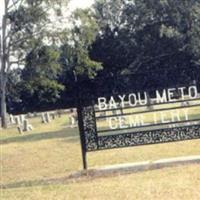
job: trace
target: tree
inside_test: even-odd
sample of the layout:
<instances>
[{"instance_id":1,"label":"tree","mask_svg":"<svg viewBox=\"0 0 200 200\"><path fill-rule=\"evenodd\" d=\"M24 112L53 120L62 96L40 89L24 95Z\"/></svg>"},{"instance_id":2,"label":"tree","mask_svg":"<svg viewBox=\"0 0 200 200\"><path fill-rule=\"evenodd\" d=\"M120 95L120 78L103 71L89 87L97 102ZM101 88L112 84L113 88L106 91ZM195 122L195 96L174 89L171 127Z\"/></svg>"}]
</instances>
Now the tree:
<instances>
[{"instance_id":1,"label":"tree","mask_svg":"<svg viewBox=\"0 0 200 200\"><path fill-rule=\"evenodd\" d=\"M16 68L11 70L10 71L7 75L8 79L7 84L7 102L8 112L10 113L18 111L19 112L21 108L21 100L20 96L21 88L21 77L22 69L20 68Z\"/></svg>"},{"instance_id":2,"label":"tree","mask_svg":"<svg viewBox=\"0 0 200 200\"><path fill-rule=\"evenodd\" d=\"M186 67L193 65L199 66L200 53L199 48L200 39L199 35L200 31L199 25L200 21L200 1L191 0L186 0L182 1L174 0L142 0L128 1L118 0L117 3L113 0L98 0L95 6L97 21L102 24L100 33L97 39L93 45L93 49L90 53L92 58L103 63L104 69L102 72L103 76L107 74L135 73L144 71L161 69Z\"/></svg>"},{"instance_id":3,"label":"tree","mask_svg":"<svg viewBox=\"0 0 200 200\"><path fill-rule=\"evenodd\" d=\"M86 76L90 78L94 78L96 75L98 71L102 69L101 63L93 60L89 57L89 51L91 48L92 43L94 42L98 33L99 29L99 28L91 10L89 9L78 9L73 12L71 19L72 27L72 28L69 33L64 35L63 39L61 40L63 44L61 48L62 53L61 54L61 62L65 70L69 71L74 72L78 75L82 75Z\"/></svg>"},{"instance_id":4,"label":"tree","mask_svg":"<svg viewBox=\"0 0 200 200\"><path fill-rule=\"evenodd\" d=\"M95 18L94 17L94 12L90 9L77 9L72 13L71 20L71 29L65 31L60 39L62 43L61 48L61 52L60 61L63 71L59 79L62 84L65 85L65 90L62 94L60 101L61 105L69 106L75 106L75 99L77 95L76 86L76 81L84 78L86 80L90 79L94 79L99 71L102 70L102 63L95 61L90 58L89 52L93 43L96 39L96 37L99 31L99 27Z\"/></svg>"},{"instance_id":5,"label":"tree","mask_svg":"<svg viewBox=\"0 0 200 200\"><path fill-rule=\"evenodd\" d=\"M22 109L32 111L42 109L48 109L48 107L56 102L60 97L60 93L64 88L63 84L58 83L58 78L62 71L61 67L59 62L60 52L58 48L54 46L42 46L32 50L26 57L26 63L25 67L22 71L20 88L21 88L20 94L20 98L22 101L23 106Z\"/></svg>"},{"instance_id":6,"label":"tree","mask_svg":"<svg viewBox=\"0 0 200 200\"><path fill-rule=\"evenodd\" d=\"M52 16L53 11L60 15L60 8L62 1L60 0L4 0L4 13L2 19L2 24L0 28L0 51L1 67L0 71L1 77L0 76L1 84L0 83L1 91L1 95L0 93L1 101L1 115L2 127L7 128L7 122L6 115L7 111L6 104L6 88L8 79L8 75L13 65L17 66L23 65L25 56L32 48L36 46L43 41L45 37L47 38L50 32L49 30L52 23L52 19L49 14Z\"/></svg>"}]
</instances>

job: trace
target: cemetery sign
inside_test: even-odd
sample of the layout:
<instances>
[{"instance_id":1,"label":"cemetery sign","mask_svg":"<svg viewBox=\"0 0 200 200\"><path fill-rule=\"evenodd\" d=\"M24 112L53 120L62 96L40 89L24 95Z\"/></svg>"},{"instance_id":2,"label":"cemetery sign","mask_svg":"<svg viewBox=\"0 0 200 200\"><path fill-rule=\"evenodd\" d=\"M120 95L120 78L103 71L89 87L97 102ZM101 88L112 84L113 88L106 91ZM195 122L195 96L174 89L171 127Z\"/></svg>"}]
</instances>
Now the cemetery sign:
<instances>
[{"instance_id":1,"label":"cemetery sign","mask_svg":"<svg viewBox=\"0 0 200 200\"><path fill-rule=\"evenodd\" d=\"M153 144L186 140L195 139L200 139L200 98L199 77L192 77L183 83L179 83L174 87L160 88L158 84L156 88L147 86L145 91L145 87L137 91L134 75L129 77L128 82L126 76L121 76L110 89L108 93L108 87L102 87L102 82L98 80L98 84L94 82L87 83L83 81L78 83L79 96L77 105L79 126L82 148L84 169L87 169L86 154L87 152L114 148ZM87 90L80 89L80 86L87 85Z\"/></svg>"}]
</instances>

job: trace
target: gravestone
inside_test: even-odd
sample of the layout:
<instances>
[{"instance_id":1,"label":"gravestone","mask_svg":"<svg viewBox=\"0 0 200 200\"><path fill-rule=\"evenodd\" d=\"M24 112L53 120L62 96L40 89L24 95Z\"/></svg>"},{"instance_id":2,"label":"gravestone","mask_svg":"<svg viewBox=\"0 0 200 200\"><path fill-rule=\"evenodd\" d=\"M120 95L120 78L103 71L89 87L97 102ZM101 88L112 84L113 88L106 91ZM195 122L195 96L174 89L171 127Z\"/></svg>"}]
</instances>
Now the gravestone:
<instances>
[{"instance_id":1,"label":"gravestone","mask_svg":"<svg viewBox=\"0 0 200 200\"><path fill-rule=\"evenodd\" d=\"M99 114L100 120L103 121L104 121L104 118L103 118L106 114L106 112L102 112L100 113ZM102 117L102 118L101 119L101 117Z\"/></svg>"},{"instance_id":2,"label":"gravestone","mask_svg":"<svg viewBox=\"0 0 200 200\"><path fill-rule=\"evenodd\" d=\"M42 113L41 118L42 116L42 123L47 123L45 115L45 113Z\"/></svg>"},{"instance_id":3,"label":"gravestone","mask_svg":"<svg viewBox=\"0 0 200 200\"><path fill-rule=\"evenodd\" d=\"M27 116L27 118L31 118L35 117L35 114L33 113L28 113Z\"/></svg>"},{"instance_id":4,"label":"gravestone","mask_svg":"<svg viewBox=\"0 0 200 200\"><path fill-rule=\"evenodd\" d=\"M60 119L61 115L61 110L58 110L57 113L57 114Z\"/></svg>"},{"instance_id":5,"label":"gravestone","mask_svg":"<svg viewBox=\"0 0 200 200\"><path fill-rule=\"evenodd\" d=\"M15 124L15 122L14 118L12 114L11 113L9 117L10 121L11 124Z\"/></svg>"},{"instance_id":6,"label":"gravestone","mask_svg":"<svg viewBox=\"0 0 200 200\"><path fill-rule=\"evenodd\" d=\"M118 114L117 113L117 110L113 110L112 113L114 115Z\"/></svg>"},{"instance_id":7,"label":"gravestone","mask_svg":"<svg viewBox=\"0 0 200 200\"><path fill-rule=\"evenodd\" d=\"M69 118L70 122L69 120L70 124L71 129L72 128L77 127L77 123L78 125L77 120L78 117L77 116L76 109L72 109L70 110L71 112L70 116L69 114Z\"/></svg>"},{"instance_id":8,"label":"gravestone","mask_svg":"<svg viewBox=\"0 0 200 200\"><path fill-rule=\"evenodd\" d=\"M33 130L33 126L31 125L27 119L24 119L22 123L20 123L17 127L19 133L22 134L24 133L22 132L27 132Z\"/></svg>"},{"instance_id":9,"label":"gravestone","mask_svg":"<svg viewBox=\"0 0 200 200\"><path fill-rule=\"evenodd\" d=\"M52 112L51 115L52 119L54 120L56 117L55 112Z\"/></svg>"},{"instance_id":10,"label":"gravestone","mask_svg":"<svg viewBox=\"0 0 200 200\"><path fill-rule=\"evenodd\" d=\"M23 122L23 131L25 131L25 132L33 130L33 126L31 125L27 119L26 118Z\"/></svg>"},{"instance_id":11,"label":"gravestone","mask_svg":"<svg viewBox=\"0 0 200 200\"><path fill-rule=\"evenodd\" d=\"M47 123L51 122L50 116L48 111L47 113L46 111L45 115Z\"/></svg>"},{"instance_id":12,"label":"gravestone","mask_svg":"<svg viewBox=\"0 0 200 200\"><path fill-rule=\"evenodd\" d=\"M188 101L184 101L186 102L181 102L181 106L185 107L183 106L189 106L190 104L190 102Z\"/></svg>"},{"instance_id":13,"label":"gravestone","mask_svg":"<svg viewBox=\"0 0 200 200\"><path fill-rule=\"evenodd\" d=\"M36 112L34 112L33 115L33 117L38 117L40 115Z\"/></svg>"},{"instance_id":14,"label":"gravestone","mask_svg":"<svg viewBox=\"0 0 200 200\"><path fill-rule=\"evenodd\" d=\"M18 125L20 126L17 126L17 129L20 134L23 134L22 126Z\"/></svg>"},{"instance_id":15,"label":"gravestone","mask_svg":"<svg viewBox=\"0 0 200 200\"><path fill-rule=\"evenodd\" d=\"M72 116L69 116L70 123L70 127L73 128L76 126L76 122L75 117L71 115Z\"/></svg>"},{"instance_id":16,"label":"gravestone","mask_svg":"<svg viewBox=\"0 0 200 200\"><path fill-rule=\"evenodd\" d=\"M47 123L51 122L50 116L48 112L44 113L42 113L42 123Z\"/></svg>"},{"instance_id":17,"label":"gravestone","mask_svg":"<svg viewBox=\"0 0 200 200\"><path fill-rule=\"evenodd\" d=\"M19 127L21 125L21 121L19 116L15 116L15 122Z\"/></svg>"},{"instance_id":18,"label":"gravestone","mask_svg":"<svg viewBox=\"0 0 200 200\"><path fill-rule=\"evenodd\" d=\"M21 114L23 115L19 115L19 117L21 124L22 124L25 119L25 115Z\"/></svg>"}]
</instances>

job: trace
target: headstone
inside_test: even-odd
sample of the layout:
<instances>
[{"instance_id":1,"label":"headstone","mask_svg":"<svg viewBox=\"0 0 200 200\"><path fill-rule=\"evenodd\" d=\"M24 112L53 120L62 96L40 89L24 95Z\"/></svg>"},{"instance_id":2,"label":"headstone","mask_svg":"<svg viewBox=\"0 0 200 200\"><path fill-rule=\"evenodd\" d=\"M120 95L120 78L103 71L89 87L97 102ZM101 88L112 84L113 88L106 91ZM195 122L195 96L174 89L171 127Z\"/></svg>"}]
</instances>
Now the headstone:
<instances>
[{"instance_id":1,"label":"headstone","mask_svg":"<svg viewBox=\"0 0 200 200\"><path fill-rule=\"evenodd\" d=\"M15 122L14 118L12 114L11 113L9 117L10 121L11 124L15 124Z\"/></svg>"},{"instance_id":2,"label":"headstone","mask_svg":"<svg viewBox=\"0 0 200 200\"><path fill-rule=\"evenodd\" d=\"M53 120L54 120L56 116L54 112L52 112L51 115Z\"/></svg>"},{"instance_id":3,"label":"headstone","mask_svg":"<svg viewBox=\"0 0 200 200\"><path fill-rule=\"evenodd\" d=\"M23 131L25 131L25 132L33 130L33 126L29 123L27 119L26 118L23 122Z\"/></svg>"},{"instance_id":4,"label":"headstone","mask_svg":"<svg viewBox=\"0 0 200 200\"><path fill-rule=\"evenodd\" d=\"M20 121L22 124L25 119L25 114L24 116L23 114L19 116L20 120Z\"/></svg>"},{"instance_id":5,"label":"headstone","mask_svg":"<svg viewBox=\"0 0 200 200\"><path fill-rule=\"evenodd\" d=\"M71 109L71 115L70 113L69 118L70 122L69 120L70 124L71 129L72 128L77 127L77 123L78 125L77 121L78 119L76 109Z\"/></svg>"},{"instance_id":6,"label":"headstone","mask_svg":"<svg viewBox=\"0 0 200 200\"><path fill-rule=\"evenodd\" d=\"M27 116L28 118L32 118L36 115L33 113L28 113Z\"/></svg>"},{"instance_id":7,"label":"headstone","mask_svg":"<svg viewBox=\"0 0 200 200\"><path fill-rule=\"evenodd\" d=\"M99 121L104 121L106 119L104 117L106 116L106 112L104 111L103 111L99 113L99 117L103 117L99 119L101 120Z\"/></svg>"},{"instance_id":8,"label":"headstone","mask_svg":"<svg viewBox=\"0 0 200 200\"><path fill-rule=\"evenodd\" d=\"M20 126L17 126L17 129L20 134L22 134L23 133L22 126L18 125Z\"/></svg>"},{"instance_id":9,"label":"headstone","mask_svg":"<svg viewBox=\"0 0 200 200\"><path fill-rule=\"evenodd\" d=\"M112 115L116 115L117 114L117 110L112 110Z\"/></svg>"},{"instance_id":10,"label":"headstone","mask_svg":"<svg viewBox=\"0 0 200 200\"><path fill-rule=\"evenodd\" d=\"M61 115L61 110L58 110L57 113L57 114L60 119Z\"/></svg>"},{"instance_id":11,"label":"headstone","mask_svg":"<svg viewBox=\"0 0 200 200\"><path fill-rule=\"evenodd\" d=\"M49 113L47 113L49 112L45 113L45 115L47 123L49 123L51 121Z\"/></svg>"},{"instance_id":12,"label":"headstone","mask_svg":"<svg viewBox=\"0 0 200 200\"><path fill-rule=\"evenodd\" d=\"M42 113L42 123L47 123L45 115L45 113Z\"/></svg>"},{"instance_id":13,"label":"headstone","mask_svg":"<svg viewBox=\"0 0 200 200\"><path fill-rule=\"evenodd\" d=\"M70 116L69 117L70 123L70 127L73 128L76 126L76 121L74 116L72 115Z\"/></svg>"},{"instance_id":14,"label":"headstone","mask_svg":"<svg viewBox=\"0 0 200 200\"><path fill-rule=\"evenodd\" d=\"M181 106L185 107L183 106L189 106L190 105L189 101L184 101L186 102L181 102Z\"/></svg>"},{"instance_id":15,"label":"headstone","mask_svg":"<svg viewBox=\"0 0 200 200\"><path fill-rule=\"evenodd\" d=\"M47 111L46 113L42 113L42 123L49 123L51 121L50 116L50 115Z\"/></svg>"},{"instance_id":16,"label":"headstone","mask_svg":"<svg viewBox=\"0 0 200 200\"><path fill-rule=\"evenodd\" d=\"M15 122L19 127L21 125L21 121L19 116L15 116Z\"/></svg>"}]
</instances>

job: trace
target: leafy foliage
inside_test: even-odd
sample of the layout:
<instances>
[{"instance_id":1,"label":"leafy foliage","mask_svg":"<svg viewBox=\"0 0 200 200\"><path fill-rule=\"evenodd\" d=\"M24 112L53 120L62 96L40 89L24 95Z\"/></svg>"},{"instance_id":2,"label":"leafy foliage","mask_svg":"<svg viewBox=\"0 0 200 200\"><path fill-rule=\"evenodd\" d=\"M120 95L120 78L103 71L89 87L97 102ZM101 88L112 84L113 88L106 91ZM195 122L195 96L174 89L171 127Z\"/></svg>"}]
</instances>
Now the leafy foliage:
<instances>
[{"instance_id":1,"label":"leafy foliage","mask_svg":"<svg viewBox=\"0 0 200 200\"><path fill-rule=\"evenodd\" d=\"M82 76L86 76L90 78L94 78L96 75L98 71L102 69L101 63L92 60L89 56L89 51L91 48L91 46L95 39L99 29L91 11L89 10L85 10L77 9L73 14L72 19L73 29L72 27L71 33L68 37L66 42L63 45L61 49L62 52L61 57L61 61L63 65L68 71L75 72L77 75Z\"/></svg>"},{"instance_id":2,"label":"leafy foliage","mask_svg":"<svg viewBox=\"0 0 200 200\"><path fill-rule=\"evenodd\" d=\"M192 65L199 65L199 49L200 39L199 35L200 31L199 25L200 15L200 2L187 0L181 1L175 0L146 0L124 1L117 1L117 5L114 0L106 0L102 1L97 1L96 7L96 16L99 22L99 23L104 22L99 35L93 46L91 53L92 58L102 62L104 67L104 71L103 75L117 73L132 73L150 70L156 70L172 68L188 67Z\"/></svg>"},{"instance_id":3,"label":"leafy foliage","mask_svg":"<svg viewBox=\"0 0 200 200\"><path fill-rule=\"evenodd\" d=\"M54 47L50 46L44 46L35 49L28 54L26 58L26 67L22 71L22 80L21 87L22 89L21 94L21 98L23 101L24 106L29 106L41 108L46 107L50 104L55 103L60 96L60 92L64 89L63 85L58 83L58 78L61 73L61 67L58 61L60 55L59 50ZM34 101L34 106L33 103L33 99Z\"/></svg>"}]
</instances>

